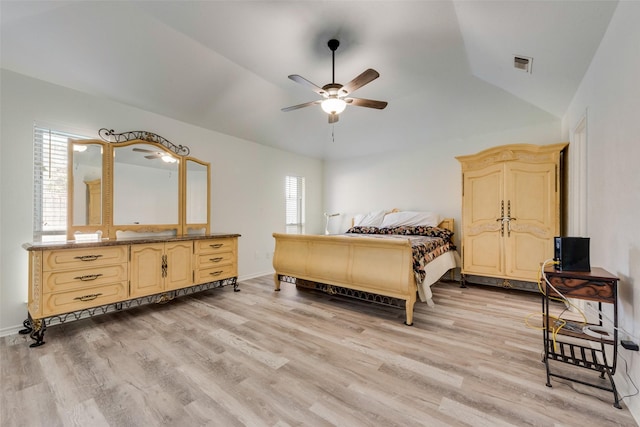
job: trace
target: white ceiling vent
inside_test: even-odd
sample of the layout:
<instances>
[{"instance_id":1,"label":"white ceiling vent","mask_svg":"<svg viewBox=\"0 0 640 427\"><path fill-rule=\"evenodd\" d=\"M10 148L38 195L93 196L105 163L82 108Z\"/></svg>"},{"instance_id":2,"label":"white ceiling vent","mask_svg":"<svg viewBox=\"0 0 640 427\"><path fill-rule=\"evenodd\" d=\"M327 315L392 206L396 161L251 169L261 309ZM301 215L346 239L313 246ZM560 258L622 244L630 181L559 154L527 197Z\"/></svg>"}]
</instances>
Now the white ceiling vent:
<instances>
[{"instance_id":1,"label":"white ceiling vent","mask_svg":"<svg viewBox=\"0 0 640 427\"><path fill-rule=\"evenodd\" d=\"M532 72L532 64L533 58L520 55L514 55L514 68L528 73L531 74Z\"/></svg>"}]
</instances>

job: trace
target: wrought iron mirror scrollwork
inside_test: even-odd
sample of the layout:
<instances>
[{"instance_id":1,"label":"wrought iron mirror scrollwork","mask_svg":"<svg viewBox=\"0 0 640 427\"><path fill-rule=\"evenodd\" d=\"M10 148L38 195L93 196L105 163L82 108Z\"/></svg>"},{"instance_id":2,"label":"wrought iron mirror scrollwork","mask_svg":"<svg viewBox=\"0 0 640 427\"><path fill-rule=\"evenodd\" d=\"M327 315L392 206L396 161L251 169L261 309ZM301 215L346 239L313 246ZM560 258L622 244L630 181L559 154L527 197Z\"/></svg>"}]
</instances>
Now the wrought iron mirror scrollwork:
<instances>
[{"instance_id":1,"label":"wrought iron mirror scrollwork","mask_svg":"<svg viewBox=\"0 0 640 427\"><path fill-rule=\"evenodd\" d=\"M129 131L121 133L115 133L113 129L101 128L98 132L99 135L104 141L112 143L121 143L130 141L139 140L158 144L168 149L181 156L188 156L190 153L190 149L186 146L174 144L163 137L154 133L146 131Z\"/></svg>"}]
</instances>

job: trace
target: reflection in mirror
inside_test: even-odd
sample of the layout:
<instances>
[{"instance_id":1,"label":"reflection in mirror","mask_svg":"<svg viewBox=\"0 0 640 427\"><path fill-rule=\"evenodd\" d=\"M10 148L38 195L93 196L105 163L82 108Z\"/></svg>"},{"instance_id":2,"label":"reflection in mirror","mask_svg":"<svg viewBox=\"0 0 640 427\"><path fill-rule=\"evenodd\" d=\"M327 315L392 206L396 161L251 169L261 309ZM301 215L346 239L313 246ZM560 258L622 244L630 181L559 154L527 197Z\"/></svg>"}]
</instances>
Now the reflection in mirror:
<instances>
[{"instance_id":1,"label":"reflection in mirror","mask_svg":"<svg viewBox=\"0 0 640 427\"><path fill-rule=\"evenodd\" d=\"M208 183L209 179L208 174L208 165L188 159L186 162L186 224L206 224L208 221Z\"/></svg>"},{"instance_id":2,"label":"reflection in mirror","mask_svg":"<svg viewBox=\"0 0 640 427\"><path fill-rule=\"evenodd\" d=\"M156 145L146 144L134 144L114 148L113 162L113 223L117 225L143 224L147 225L174 224L179 224L179 159L171 153Z\"/></svg>"},{"instance_id":3,"label":"reflection in mirror","mask_svg":"<svg viewBox=\"0 0 640 427\"><path fill-rule=\"evenodd\" d=\"M83 144L75 143L73 146L73 167L72 171L73 187L72 225L76 226L91 225L102 225L102 173L103 155L102 146L98 144Z\"/></svg>"},{"instance_id":4,"label":"reflection in mirror","mask_svg":"<svg viewBox=\"0 0 640 427\"><path fill-rule=\"evenodd\" d=\"M133 239L145 237L163 237L168 238L177 236L177 231L175 228L174 230L152 231L146 232L142 232L127 230L120 230L116 231L116 239Z\"/></svg>"}]
</instances>

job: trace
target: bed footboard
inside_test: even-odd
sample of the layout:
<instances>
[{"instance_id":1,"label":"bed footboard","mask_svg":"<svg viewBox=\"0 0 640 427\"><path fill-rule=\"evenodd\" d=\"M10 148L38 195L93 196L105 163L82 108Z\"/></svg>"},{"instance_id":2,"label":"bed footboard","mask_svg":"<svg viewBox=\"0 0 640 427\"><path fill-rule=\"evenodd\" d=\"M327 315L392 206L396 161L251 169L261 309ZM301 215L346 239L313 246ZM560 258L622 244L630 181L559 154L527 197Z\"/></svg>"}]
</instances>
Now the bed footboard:
<instances>
[{"instance_id":1,"label":"bed footboard","mask_svg":"<svg viewBox=\"0 0 640 427\"><path fill-rule=\"evenodd\" d=\"M406 313L406 324L411 325L413 321L413 310L416 300L417 288L412 267L412 250L409 242L404 240L393 240L362 237L353 237L318 235L298 235L274 233L275 247L273 259L275 290L280 290L280 276L287 276L319 283L341 287L404 300Z\"/></svg>"}]
</instances>

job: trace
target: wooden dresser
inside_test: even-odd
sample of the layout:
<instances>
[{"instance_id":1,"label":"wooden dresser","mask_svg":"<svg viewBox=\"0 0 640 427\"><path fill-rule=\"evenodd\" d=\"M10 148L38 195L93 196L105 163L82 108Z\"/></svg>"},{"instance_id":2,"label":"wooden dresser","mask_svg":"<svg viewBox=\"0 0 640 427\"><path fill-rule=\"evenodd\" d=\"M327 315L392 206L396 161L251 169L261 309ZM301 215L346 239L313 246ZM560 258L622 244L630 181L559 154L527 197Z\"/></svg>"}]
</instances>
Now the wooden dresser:
<instances>
[{"instance_id":1,"label":"wooden dresser","mask_svg":"<svg viewBox=\"0 0 640 427\"><path fill-rule=\"evenodd\" d=\"M147 303L168 301L179 296L231 284L237 292L238 258L237 248L239 234L209 234L200 236L123 239L86 242L30 243L22 246L29 252L29 277L28 318L21 333L30 335L36 341L32 346L44 345L43 337L47 325L118 310Z\"/></svg>"}]
</instances>

